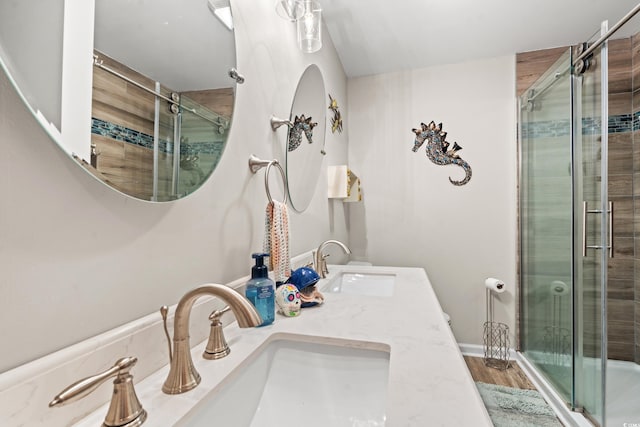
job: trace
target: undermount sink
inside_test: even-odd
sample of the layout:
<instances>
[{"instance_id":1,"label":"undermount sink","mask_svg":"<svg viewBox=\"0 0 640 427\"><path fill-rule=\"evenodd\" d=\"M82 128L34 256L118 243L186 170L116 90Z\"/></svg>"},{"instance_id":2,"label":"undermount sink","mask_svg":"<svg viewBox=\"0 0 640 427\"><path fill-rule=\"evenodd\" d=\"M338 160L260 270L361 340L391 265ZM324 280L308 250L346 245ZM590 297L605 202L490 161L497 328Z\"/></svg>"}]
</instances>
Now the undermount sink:
<instances>
[{"instance_id":1,"label":"undermount sink","mask_svg":"<svg viewBox=\"0 0 640 427\"><path fill-rule=\"evenodd\" d=\"M393 294L396 276L394 274L376 273L346 272L342 272L327 283L321 290L330 293L337 293L361 295L391 297Z\"/></svg>"},{"instance_id":2,"label":"undermount sink","mask_svg":"<svg viewBox=\"0 0 640 427\"><path fill-rule=\"evenodd\" d=\"M290 339L278 338L264 344L194 407L177 425L182 426L233 426L270 427L278 425L333 426L359 426L376 427L385 425L385 405L389 366L390 348L383 344L361 343L346 341L341 345L309 342Z\"/></svg>"}]
</instances>

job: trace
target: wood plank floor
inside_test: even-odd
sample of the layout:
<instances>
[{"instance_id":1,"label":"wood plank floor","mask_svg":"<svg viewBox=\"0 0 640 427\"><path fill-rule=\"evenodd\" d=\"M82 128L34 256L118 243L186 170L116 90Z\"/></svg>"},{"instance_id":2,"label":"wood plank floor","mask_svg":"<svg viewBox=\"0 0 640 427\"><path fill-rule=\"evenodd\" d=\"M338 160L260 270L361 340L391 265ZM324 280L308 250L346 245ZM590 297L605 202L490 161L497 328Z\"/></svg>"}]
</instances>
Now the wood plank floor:
<instances>
[{"instance_id":1,"label":"wood plank floor","mask_svg":"<svg viewBox=\"0 0 640 427\"><path fill-rule=\"evenodd\" d=\"M473 377L474 381L522 389L535 389L535 386L531 383L517 363L512 361L509 368L503 371L485 366L482 357L464 356L465 361Z\"/></svg>"}]
</instances>

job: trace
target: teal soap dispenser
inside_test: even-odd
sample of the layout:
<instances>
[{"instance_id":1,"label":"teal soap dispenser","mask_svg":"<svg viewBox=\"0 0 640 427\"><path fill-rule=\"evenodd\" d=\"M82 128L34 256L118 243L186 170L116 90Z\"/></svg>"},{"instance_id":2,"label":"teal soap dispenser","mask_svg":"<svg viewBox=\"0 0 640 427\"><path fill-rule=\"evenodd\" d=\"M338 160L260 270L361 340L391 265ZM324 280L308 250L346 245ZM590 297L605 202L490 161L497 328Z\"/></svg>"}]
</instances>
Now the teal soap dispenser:
<instances>
[{"instance_id":1,"label":"teal soap dispenser","mask_svg":"<svg viewBox=\"0 0 640 427\"><path fill-rule=\"evenodd\" d=\"M264 326L273 323L275 316L274 283L268 276L268 270L264 263L264 258L269 254L259 253L255 253L251 255L255 260L255 264L252 268L251 273L251 279L247 282L245 294L247 298L256 308L264 322L259 326Z\"/></svg>"}]
</instances>

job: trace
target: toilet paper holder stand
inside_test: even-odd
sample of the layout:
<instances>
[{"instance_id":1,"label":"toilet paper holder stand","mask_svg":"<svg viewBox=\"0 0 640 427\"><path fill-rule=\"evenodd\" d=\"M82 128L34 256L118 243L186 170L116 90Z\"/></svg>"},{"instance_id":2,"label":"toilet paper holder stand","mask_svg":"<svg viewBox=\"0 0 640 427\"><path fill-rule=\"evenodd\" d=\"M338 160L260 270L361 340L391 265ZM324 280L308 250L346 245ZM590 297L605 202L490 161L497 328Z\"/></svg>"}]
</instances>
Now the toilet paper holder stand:
<instances>
[{"instance_id":1,"label":"toilet paper holder stand","mask_svg":"<svg viewBox=\"0 0 640 427\"><path fill-rule=\"evenodd\" d=\"M510 367L509 350L510 346L509 335L509 326L503 323L494 321L494 300L495 298L491 289L486 288L486 320L483 325L484 363L486 366L501 370L505 370Z\"/></svg>"}]
</instances>

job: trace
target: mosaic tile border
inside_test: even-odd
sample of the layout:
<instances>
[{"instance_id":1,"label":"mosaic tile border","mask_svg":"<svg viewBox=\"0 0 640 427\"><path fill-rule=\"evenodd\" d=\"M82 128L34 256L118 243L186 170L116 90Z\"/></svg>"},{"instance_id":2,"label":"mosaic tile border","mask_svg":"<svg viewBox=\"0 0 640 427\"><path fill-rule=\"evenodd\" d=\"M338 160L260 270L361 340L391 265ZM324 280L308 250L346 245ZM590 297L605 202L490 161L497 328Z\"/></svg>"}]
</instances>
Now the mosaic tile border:
<instances>
[{"instance_id":1,"label":"mosaic tile border","mask_svg":"<svg viewBox=\"0 0 640 427\"><path fill-rule=\"evenodd\" d=\"M545 138L567 136L570 130L570 121L568 120L543 121L530 123L522 127L522 138ZM609 134L628 132L640 129L640 112L633 114L627 114L610 116L608 120L608 130ZM601 119L586 117L582 119L582 133L586 135L592 135L600 132L601 124Z\"/></svg>"},{"instance_id":2,"label":"mosaic tile border","mask_svg":"<svg viewBox=\"0 0 640 427\"><path fill-rule=\"evenodd\" d=\"M107 137L119 141L125 142L152 150L154 145L154 140L153 136L116 124L92 117L91 133ZM220 155L224 149L225 141L201 141L181 144L180 151L182 155L191 154L205 154ZM173 154L173 142L159 139L159 151L168 154Z\"/></svg>"}]
</instances>

